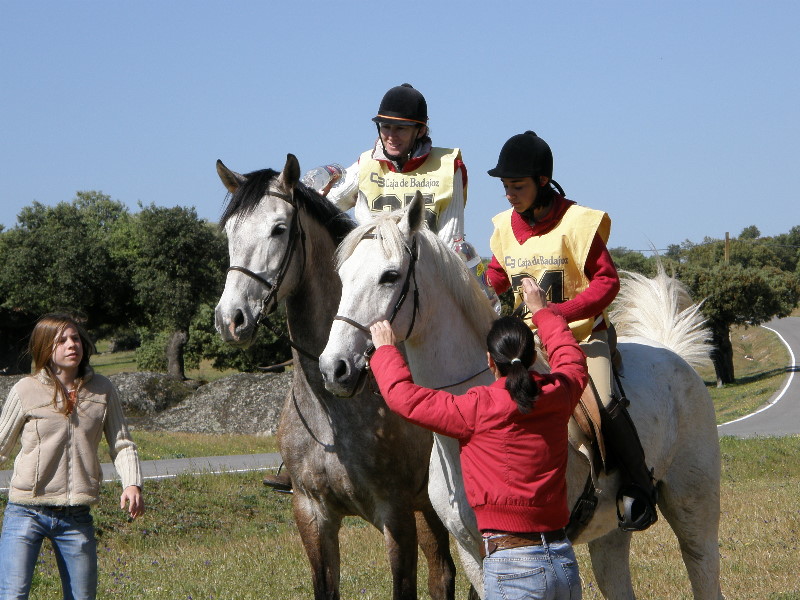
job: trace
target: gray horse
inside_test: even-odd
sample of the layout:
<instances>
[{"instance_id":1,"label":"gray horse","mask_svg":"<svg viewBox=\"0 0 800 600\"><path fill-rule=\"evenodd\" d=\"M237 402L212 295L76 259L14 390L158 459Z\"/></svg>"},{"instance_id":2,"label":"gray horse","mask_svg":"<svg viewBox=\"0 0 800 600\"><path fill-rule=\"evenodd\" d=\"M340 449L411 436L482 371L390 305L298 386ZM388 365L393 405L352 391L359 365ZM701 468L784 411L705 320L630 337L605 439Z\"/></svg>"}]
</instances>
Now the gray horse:
<instances>
[{"instance_id":1,"label":"gray horse","mask_svg":"<svg viewBox=\"0 0 800 600\"><path fill-rule=\"evenodd\" d=\"M220 221L228 236L231 265L224 290L215 312L216 327L225 342L244 348L252 342L262 318L285 300L289 335L294 347L294 378L281 415L278 433L279 449L292 480L294 517L312 569L315 599L339 599L340 559L338 535L344 516L360 516L383 532L393 579L393 599L417 599L417 543L429 562L429 595L436 600L454 598L455 566L450 554L448 533L431 506L427 493L428 462L433 439L428 432L411 425L389 411L381 397L366 389L349 398L337 398L325 390L316 358L325 346L341 293L341 285L332 262L337 243L354 227L352 220L315 192L298 183L300 171L297 159L289 153L282 173L264 169L241 176L217 162L217 172L231 196Z\"/></svg>"}]
</instances>

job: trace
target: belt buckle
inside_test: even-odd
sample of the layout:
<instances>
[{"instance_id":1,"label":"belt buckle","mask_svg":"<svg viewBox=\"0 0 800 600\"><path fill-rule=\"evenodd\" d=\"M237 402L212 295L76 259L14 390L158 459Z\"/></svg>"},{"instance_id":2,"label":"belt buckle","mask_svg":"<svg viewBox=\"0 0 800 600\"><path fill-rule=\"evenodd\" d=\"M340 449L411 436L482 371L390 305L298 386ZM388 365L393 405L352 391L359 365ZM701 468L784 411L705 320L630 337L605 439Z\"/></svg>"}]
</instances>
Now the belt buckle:
<instances>
[{"instance_id":1,"label":"belt buckle","mask_svg":"<svg viewBox=\"0 0 800 600\"><path fill-rule=\"evenodd\" d=\"M499 549L499 545L490 538L486 537L481 539L480 552L481 558L484 558L490 556Z\"/></svg>"}]
</instances>

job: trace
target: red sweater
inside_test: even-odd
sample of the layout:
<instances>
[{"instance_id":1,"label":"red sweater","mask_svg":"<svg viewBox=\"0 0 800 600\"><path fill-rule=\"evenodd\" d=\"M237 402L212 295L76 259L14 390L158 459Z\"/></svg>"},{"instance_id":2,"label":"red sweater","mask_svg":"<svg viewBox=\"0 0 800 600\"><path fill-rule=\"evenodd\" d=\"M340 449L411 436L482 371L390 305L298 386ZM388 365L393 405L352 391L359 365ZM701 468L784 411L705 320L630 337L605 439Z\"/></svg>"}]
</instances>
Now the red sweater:
<instances>
[{"instance_id":1,"label":"red sweater","mask_svg":"<svg viewBox=\"0 0 800 600\"><path fill-rule=\"evenodd\" d=\"M561 315L569 322L598 316L610 305L619 291L620 286L619 277L612 259L602 238L596 234L587 257L584 271L590 283L586 289L575 297L560 304L549 306L553 311ZM531 237L543 235L552 229L560 220L568 209L575 203L559 195L555 195L553 206L546 217L532 226L517 212L512 212L512 229L517 240L521 245ZM497 258L493 256L487 268L486 279L499 295L510 288L509 278ZM606 329L602 321L598 329Z\"/></svg>"},{"instance_id":2,"label":"red sweater","mask_svg":"<svg viewBox=\"0 0 800 600\"><path fill-rule=\"evenodd\" d=\"M569 519L565 478L568 450L567 423L588 380L585 357L562 317L555 315L550 309L540 309L533 318L549 356L552 370L550 374L531 373L541 391L531 412L524 416L505 388L505 377L491 385L476 387L459 396L415 385L402 355L395 346L381 346L371 358L371 368L389 407L413 423L458 440L467 499L475 512L479 528L483 531L530 532L555 530L566 525Z\"/></svg>"}]
</instances>

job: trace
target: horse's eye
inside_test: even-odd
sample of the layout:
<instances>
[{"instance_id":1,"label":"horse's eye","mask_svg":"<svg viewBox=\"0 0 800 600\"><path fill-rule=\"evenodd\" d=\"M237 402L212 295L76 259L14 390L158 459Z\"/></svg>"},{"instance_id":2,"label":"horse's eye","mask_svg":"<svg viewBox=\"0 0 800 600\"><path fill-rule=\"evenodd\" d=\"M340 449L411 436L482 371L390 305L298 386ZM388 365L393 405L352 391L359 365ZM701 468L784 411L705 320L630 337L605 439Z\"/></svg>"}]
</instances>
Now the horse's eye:
<instances>
[{"instance_id":1,"label":"horse's eye","mask_svg":"<svg viewBox=\"0 0 800 600\"><path fill-rule=\"evenodd\" d=\"M379 284L393 284L399 279L400 275L398 271L394 270L384 271L379 281Z\"/></svg>"},{"instance_id":2,"label":"horse's eye","mask_svg":"<svg viewBox=\"0 0 800 600\"><path fill-rule=\"evenodd\" d=\"M274 237L279 236L286 232L287 228L288 227L284 224L278 224L273 227L271 234Z\"/></svg>"}]
</instances>

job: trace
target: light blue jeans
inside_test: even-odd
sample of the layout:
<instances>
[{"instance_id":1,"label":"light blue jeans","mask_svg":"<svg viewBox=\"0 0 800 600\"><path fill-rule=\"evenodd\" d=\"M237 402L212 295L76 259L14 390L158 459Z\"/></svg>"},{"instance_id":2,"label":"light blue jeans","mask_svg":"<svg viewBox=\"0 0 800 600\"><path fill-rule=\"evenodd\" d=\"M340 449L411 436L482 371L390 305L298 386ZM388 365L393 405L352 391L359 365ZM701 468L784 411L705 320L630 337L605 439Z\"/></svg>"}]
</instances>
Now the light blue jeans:
<instances>
[{"instance_id":1,"label":"light blue jeans","mask_svg":"<svg viewBox=\"0 0 800 600\"><path fill-rule=\"evenodd\" d=\"M97 587L97 554L92 515L88 506L69 507L64 510L55 510L41 506L28 506L10 503L6 507L0 539L0 600L23 600L28 598L35 566L44 537L50 539L54 550L62 584L64 600L95 600Z\"/></svg>"},{"instance_id":2,"label":"light blue jeans","mask_svg":"<svg viewBox=\"0 0 800 600\"><path fill-rule=\"evenodd\" d=\"M496 551L483 560L483 575L486 600L580 600L582 596L581 582L578 570L578 566L571 543L566 539L557 542L535 546L529 546Z\"/></svg>"}]
</instances>

